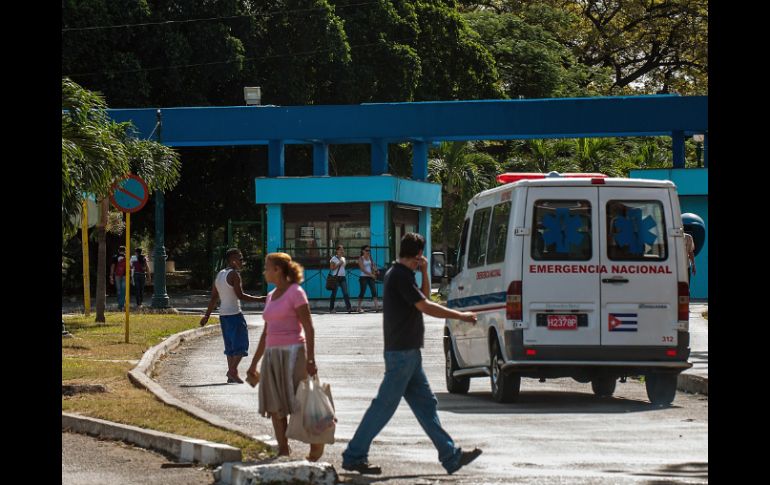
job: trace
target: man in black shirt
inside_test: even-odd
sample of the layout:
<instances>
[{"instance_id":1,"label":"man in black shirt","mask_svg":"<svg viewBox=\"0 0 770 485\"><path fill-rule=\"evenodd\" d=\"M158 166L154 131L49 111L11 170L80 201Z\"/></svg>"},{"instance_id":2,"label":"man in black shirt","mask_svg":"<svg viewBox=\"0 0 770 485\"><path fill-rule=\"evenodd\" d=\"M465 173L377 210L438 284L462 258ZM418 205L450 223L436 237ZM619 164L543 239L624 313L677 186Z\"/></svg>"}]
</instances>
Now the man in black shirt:
<instances>
[{"instance_id":1,"label":"man in black shirt","mask_svg":"<svg viewBox=\"0 0 770 485\"><path fill-rule=\"evenodd\" d=\"M425 240L420 234L408 233L402 238L399 259L386 273L384 281L383 304L384 355L386 371L377 395L370 405L343 455L343 469L369 474L381 474L381 468L368 463L368 454L371 443L396 411L403 395L415 416L438 450L440 461L450 475L479 456L482 451L477 448L469 452L463 452L441 426L437 412L437 400L432 392L422 367L421 349L423 345L424 330L423 313L439 318L453 318L472 323L476 323L476 315L472 312L458 312L432 302L425 297L430 294L430 281L427 260L423 255ZM417 286L414 271L419 268L422 274L422 291Z\"/></svg>"}]
</instances>

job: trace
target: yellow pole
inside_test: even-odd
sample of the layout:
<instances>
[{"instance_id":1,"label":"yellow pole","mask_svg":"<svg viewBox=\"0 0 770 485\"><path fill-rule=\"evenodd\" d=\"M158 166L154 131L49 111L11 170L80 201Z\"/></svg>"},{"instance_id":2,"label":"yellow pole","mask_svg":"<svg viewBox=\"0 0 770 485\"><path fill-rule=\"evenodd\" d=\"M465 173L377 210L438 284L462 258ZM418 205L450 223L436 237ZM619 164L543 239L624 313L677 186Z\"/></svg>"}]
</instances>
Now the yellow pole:
<instances>
[{"instance_id":1,"label":"yellow pole","mask_svg":"<svg viewBox=\"0 0 770 485\"><path fill-rule=\"evenodd\" d=\"M90 316L90 286L89 263L88 234L88 213L86 200L82 200L82 207L81 221L82 239L83 271L84 299L85 316Z\"/></svg>"},{"instance_id":2,"label":"yellow pole","mask_svg":"<svg viewBox=\"0 0 770 485\"><path fill-rule=\"evenodd\" d=\"M125 274L126 278L125 305L125 343L129 343L129 331L130 287L131 276L130 269L130 213L126 212L126 254L125 261L126 269Z\"/></svg>"}]
</instances>

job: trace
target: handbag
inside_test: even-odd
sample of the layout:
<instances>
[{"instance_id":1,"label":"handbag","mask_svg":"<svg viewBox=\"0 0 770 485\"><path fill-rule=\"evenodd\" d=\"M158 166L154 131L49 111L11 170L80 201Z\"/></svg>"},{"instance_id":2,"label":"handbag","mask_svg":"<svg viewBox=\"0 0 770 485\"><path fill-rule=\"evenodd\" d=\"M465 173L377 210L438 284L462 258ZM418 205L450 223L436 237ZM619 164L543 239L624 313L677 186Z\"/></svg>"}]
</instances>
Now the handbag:
<instances>
[{"instance_id":1,"label":"handbag","mask_svg":"<svg viewBox=\"0 0 770 485\"><path fill-rule=\"evenodd\" d=\"M337 289L338 284L337 275L341 269L341 265L337 270L337 274L332 275L331 271L327 274L325 286L327 290L334 291Z\"/></svg>"},{"instance_id":2,"label":"handbag","mask_svg":"<svg viewBox=\"0 0 770 485\"><path fill-rule=\"evenodd\" d=\"M311 444L333 444L337 420L329 383L321 384L317 374L311 378L305 378L298 386L295 398L296 407L290 415L286 434L288 438Z\"/></svg>"}]
</instances>

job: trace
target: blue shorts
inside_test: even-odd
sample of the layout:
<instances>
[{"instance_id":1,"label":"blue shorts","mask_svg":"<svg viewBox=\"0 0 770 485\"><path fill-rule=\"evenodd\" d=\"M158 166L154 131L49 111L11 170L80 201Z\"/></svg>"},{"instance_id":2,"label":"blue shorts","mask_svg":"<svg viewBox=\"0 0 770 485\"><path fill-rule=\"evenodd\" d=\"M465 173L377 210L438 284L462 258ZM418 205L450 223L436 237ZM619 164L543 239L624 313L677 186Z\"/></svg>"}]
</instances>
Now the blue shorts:
<instances>
[{"instance_id":1,"label":"blue shorts","mask_svg":"<svg viewBox=\"0 0 770 485\"><path fill-rule=\"evenodd\" d=\"M249 347L247 323L242 313L234 315L220 315L219 319L225 346L224 354L228 356L247 356Z\"/></svg>"}]
</instances>

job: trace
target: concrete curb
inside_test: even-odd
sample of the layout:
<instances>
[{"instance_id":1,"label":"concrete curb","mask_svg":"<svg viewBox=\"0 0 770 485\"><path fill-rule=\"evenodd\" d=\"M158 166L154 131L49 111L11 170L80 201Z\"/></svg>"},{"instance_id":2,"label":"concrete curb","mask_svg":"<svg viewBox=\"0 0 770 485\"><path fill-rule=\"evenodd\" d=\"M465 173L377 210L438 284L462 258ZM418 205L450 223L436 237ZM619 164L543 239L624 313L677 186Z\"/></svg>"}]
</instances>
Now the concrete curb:
<instances>
[{"instance_id":1,"label":"concrete curb","mask_svg":"<svg viewBox=\"0 0 770 485\"><path fill-rule=\"evenodd\" d=\"M297 483L319 485L333 485L339 483L339 478L333 465L327 462L311 462L305 460L301 461L292 461L267 464L241 463L225 463L214 471L214 476L218 484L225 485L278 484Z\"/></svg>"},{"instance_id":2,"label":"concrete curb","mask_svg":"<svg viewBox=\"0 0 770 485\"><path fill-rule=\"evenodd\" d=\"M136 386L146 389L163 402L218 427L237 433L250 439L261 441L271 440L270 436L253 436L244 428L221 418L198 407L184 402L172 396L156 382L149 377L160 358L186 341L198 338L221 331L220 325L209 325L201 328L193 329L176 334L169 337L159 344L146 351L137 366L128 372L128 377Z\"/></svg>"},{"instance_id":3,"label":"concrete curb","mask_svg":"<svg viewBox=\"0 0 770 485\"><path fill-rule=\"evenodd\" d=\"M106 439L118 440L171 455L184 462L196 462L208 465L220 465L226 462L237 462L242 460L242 451L231 446L183 436L146 429L78 415L69 413L62 413L62 429L90 435Z\"/></svg>"},{"instance_id":4,"label":"concrete curb","mask_svg":"<svg viewBox=\"0 0 770 485\"><path fill-rule=\"evenodd\" d=\"M682 373L678 375L677 386L677 390L685 392L702 394L708 396L708 378L694 374Z\"/></svg>"}]
</instances>

